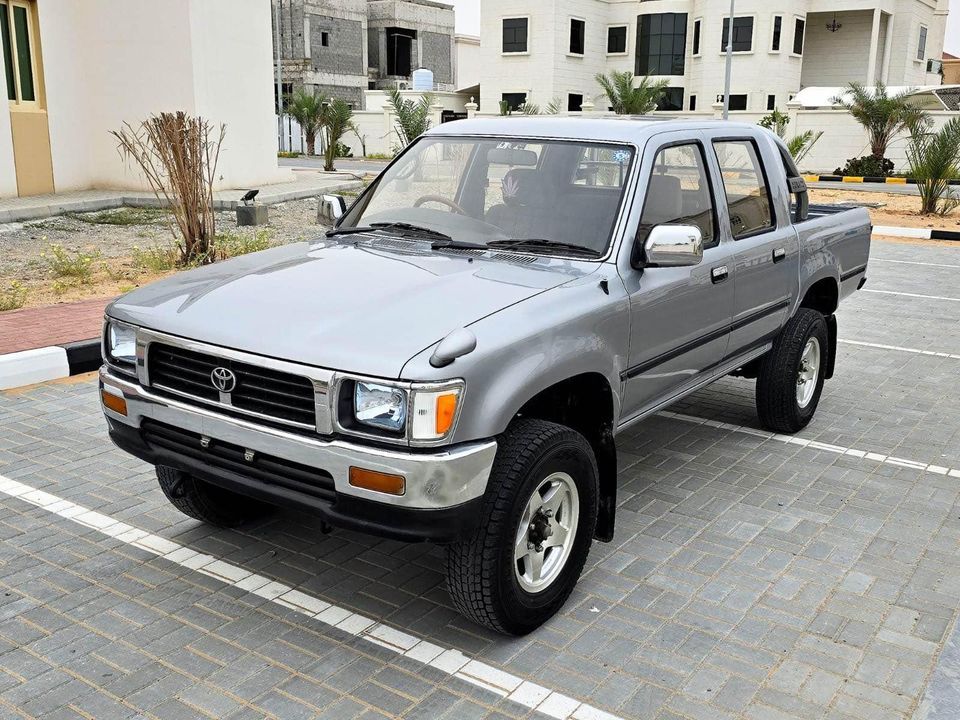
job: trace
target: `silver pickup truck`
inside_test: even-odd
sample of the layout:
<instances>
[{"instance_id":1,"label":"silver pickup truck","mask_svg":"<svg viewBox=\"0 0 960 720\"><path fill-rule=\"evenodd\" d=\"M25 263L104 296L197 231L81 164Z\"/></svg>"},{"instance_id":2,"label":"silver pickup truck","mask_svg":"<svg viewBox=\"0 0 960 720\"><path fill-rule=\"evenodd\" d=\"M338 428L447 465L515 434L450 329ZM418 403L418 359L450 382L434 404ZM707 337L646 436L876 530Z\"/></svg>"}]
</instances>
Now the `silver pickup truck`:
<instances>
[{"instance_id":1,"label":"silver pickup truck","mask_svg":"<svg viewBox=\"0 0 960 720\"><path fill-rule=\"evenodd\" d=\"M340 197L325 196L319 208L336 226L313 242L292 244L176 275L123 296L106 309L100 391L111 438L119 447L156 466L160 487L172 503L190 517L222 525L242 523L278 504L306 510L329 524L407 541L433 541L447 546L447 586L457 608L479 623L513 635L533 630L560 609L577 582L593 540L613 539L618 482L616 435L680 398L729 373L755 379L758 420L768 430L794 433L810 422L837 356L837 304L864 284L872 229L866 210L810 207L804 182L780 140L754 125L721 122L556 118L476 119L443 124L411 144L348 208Z\"/></svg>"}]
</instances>

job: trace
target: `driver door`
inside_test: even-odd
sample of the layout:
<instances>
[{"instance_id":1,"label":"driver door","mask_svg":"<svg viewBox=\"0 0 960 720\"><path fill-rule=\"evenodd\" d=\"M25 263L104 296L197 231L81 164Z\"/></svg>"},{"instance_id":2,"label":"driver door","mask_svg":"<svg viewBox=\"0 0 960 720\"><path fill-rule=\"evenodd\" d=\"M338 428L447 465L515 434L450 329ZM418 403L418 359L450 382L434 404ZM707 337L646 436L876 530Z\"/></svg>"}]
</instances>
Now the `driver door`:
<instances>
[{"instance_id":1,"label":"driver door","mask_svg":"<svg viewBox=\"0 0 960 720\"><path fill-rule=\"evenodd\" d=\"M659 134L646 147L640 176L646 176L644 199L636 241L626 267L620 262L621 275L630 298L630 339L627 368L623 374L623 418L624 422L648 413L695 384L724 360L727 351L734 300L734 268L729 242L723 242L717 212L716 168L703 136L692 139L689 132ZM698 226L703 237L704 249L702 261L689 267L644 267L642 247L652 227L665 224Z\"/></svg>"}]
</instances>

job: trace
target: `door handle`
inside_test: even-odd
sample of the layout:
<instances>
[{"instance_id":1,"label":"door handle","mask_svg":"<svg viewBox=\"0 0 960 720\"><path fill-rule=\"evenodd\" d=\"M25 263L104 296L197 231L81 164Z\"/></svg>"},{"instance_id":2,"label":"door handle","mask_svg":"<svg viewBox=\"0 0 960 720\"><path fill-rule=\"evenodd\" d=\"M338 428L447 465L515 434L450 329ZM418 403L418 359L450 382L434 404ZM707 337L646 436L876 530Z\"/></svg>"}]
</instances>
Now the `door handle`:
<instances>
[{"instance_id":1,"label":"door handle","mask_svg":"<svg viewBox=\"0 0 960 720\"><path fill-rule=\"evenodd\" d=\"M775 248L772 252L772 259L774 263L780 262L785 259L786 255L786 250L783 248Z\"/></svg>"},{"instance_id":2,"label":"door handle","mask_svg":"<svg viewBox=\"0 0 960 720\"><path fill-rule=\"evenodd\" d=\"M713 284L716 284L725 281L728 277L728 269L726 265L721 265L711 269L711 280Z\"/></svg>"}]
</instances>

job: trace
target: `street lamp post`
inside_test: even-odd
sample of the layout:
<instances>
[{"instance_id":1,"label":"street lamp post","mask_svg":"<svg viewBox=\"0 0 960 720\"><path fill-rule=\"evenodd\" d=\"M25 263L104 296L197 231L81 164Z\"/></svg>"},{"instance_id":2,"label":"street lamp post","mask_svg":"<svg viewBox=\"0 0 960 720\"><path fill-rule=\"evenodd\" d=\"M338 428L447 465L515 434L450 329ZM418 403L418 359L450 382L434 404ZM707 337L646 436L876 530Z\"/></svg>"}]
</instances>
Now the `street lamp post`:
<instances>
[{"instance_id":1,"label":"street lamp post","mask_svg":"<svg viewBox=\"0 0 960 720\"><path fill-rule=\"evenodd\" d=\"M729 112L730 92L732 61L732 39L734 20L735 4L735 0L730 0L730 9L726 42L725 79L723 101L723 119L727 121Z\"/></svg>"}]
</instances>

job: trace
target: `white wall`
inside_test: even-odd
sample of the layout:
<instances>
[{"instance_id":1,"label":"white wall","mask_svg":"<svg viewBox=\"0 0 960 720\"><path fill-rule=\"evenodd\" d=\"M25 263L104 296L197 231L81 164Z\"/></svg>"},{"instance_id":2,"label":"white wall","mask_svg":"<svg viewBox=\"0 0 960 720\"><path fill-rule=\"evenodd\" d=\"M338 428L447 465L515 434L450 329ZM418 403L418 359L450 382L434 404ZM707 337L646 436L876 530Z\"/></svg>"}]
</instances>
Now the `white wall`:
<instances>
[{"instance_id":1,"label":"white wall","mask_svg":"<svg viewBox=\"0 0 960 720\"><path fill-rule=\"evenodd\" d=\"M455 69L455 88L459 90L480 84L481 74L480 40L477 36L455 35L456 64Z\"/></svg>"},{"instance_id":2,"label":"white wall","mask_svg":"<svg viewBox=\"0 0 960 720\"><path fill-rule=\"evenodd\" d=\"M125 121L135 124L152 113L181 110L227 124L227 138L218 168L221 188L281 181L292 176L277 169L272 92L272 43L268 0L88 0L39 0L39 13L55 185L58 192L92 188L145 189L143 178L119 156L109 131L120 128Z\"/></svg>"}]
</instances>

